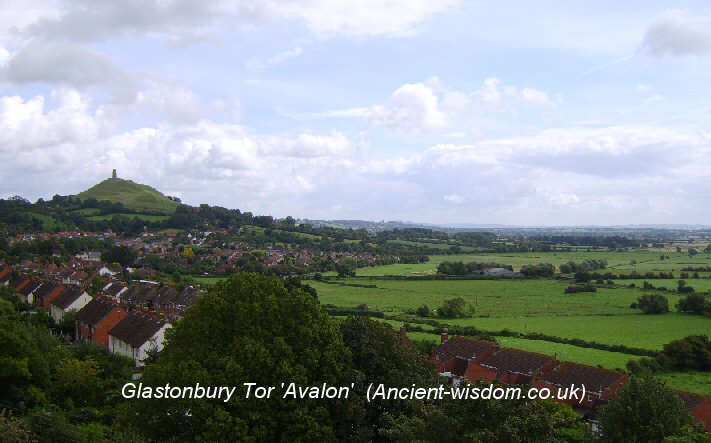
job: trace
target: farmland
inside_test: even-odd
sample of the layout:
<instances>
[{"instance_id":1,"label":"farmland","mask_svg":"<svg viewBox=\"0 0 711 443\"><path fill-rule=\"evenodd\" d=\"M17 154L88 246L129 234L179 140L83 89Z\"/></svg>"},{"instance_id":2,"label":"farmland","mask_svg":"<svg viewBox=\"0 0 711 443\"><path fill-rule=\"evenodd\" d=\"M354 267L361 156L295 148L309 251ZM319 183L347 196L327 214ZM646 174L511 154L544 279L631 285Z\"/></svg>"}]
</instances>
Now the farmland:
<instances>
[{"instance_id":1,"label":"farmland","mask_svg":"<svg viewBox=\"0 0 711 443\"><path fill-rule=\"evenodd\" d=\"M678 313L673 308L682 295L675 292L683 268L711 266L711 255L702 252L694 256L670 249L638 250L619 252L591 251L484 254L432 255L426 264L398 264L358 269L356 278L345 279L331 278L324 281L307 281L318 290L321 303L347 307L367 305L370 310L383 311L390 318L409 314L423 304L435 309L447 299L461 297L475 309L473 317L454 319L435 318L440 325L472 327L494 335L502 346L555 355L560 359L613 369L624 369L626 362L640 356L624 353L509 335L513 333L527 334L536 333L561 339L579 339L589 342L657 351L670 341L692 335L703 335L711 332L711 318ZM568 280L545 278L478 280L469 279L455 280L416 279L436 274L437 265L444 261L482 262L508 264L518 271L524 264L553 263L558 273L560 265L571 261L580 262L588 259L607 260L607 267L602 273L622 274L672 272L674 279L615 279L612 284L599 285L594 293L564 294L565 287L575 284ZM640 296L654 291L641 289L644 281L673 290L661 293L668 298L671 312L660 315L646 315L629 306ZM708 373L676 373L662 375L671 387L710 394L711 384ZM439 341L438 334L425 332L433 326L416 323L428 320L410 316L408 322L424 328L424 332L411 332L411 338L416 340ZM698 278L686 278L687 284L695 288L697 292L711 291L711 279L708 272L701 271ZM397 328L403 321L386 320ZM503 336L496 333L507 331Z\"/></svg>"}]
</instances>

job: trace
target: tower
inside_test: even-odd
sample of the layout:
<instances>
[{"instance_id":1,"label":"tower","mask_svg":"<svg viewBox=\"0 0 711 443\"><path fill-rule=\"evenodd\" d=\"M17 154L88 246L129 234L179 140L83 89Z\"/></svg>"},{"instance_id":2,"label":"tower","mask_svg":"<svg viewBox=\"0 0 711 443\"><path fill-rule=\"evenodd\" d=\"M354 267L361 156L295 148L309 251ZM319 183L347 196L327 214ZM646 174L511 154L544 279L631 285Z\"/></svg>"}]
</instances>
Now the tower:
<instances>
[{"instance_id":1,"label":"tower","mask_svg":"<svg viewBox=\"0 0 711 443\"><path fill-rule=\"evenodd\" d=\"M115 179L117 178L117 173L116 169L113 169L112 174L112 178Z\"/></svg>"}]
</instances>

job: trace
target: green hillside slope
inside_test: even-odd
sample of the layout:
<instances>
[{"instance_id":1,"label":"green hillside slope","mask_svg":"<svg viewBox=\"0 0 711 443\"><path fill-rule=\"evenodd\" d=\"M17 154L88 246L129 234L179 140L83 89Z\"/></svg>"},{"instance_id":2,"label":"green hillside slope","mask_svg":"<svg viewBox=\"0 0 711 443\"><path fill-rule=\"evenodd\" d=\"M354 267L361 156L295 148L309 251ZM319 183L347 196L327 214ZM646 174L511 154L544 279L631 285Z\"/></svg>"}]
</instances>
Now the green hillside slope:
<instances>
[{"instance_id":1,"label":"green hillside slope","mask_svg":"<svg viewBox=\"0 0 711 443\"><path fill-rule=\"evenodd\" d=\"M149 186L118 178L110 178L101 182L87 190L82 192L76 196L82 200L93 198L98 201L107 200L120 203L129 209L141 212L168 214L173 214L179 204L164 195L155 189Z\"/></svg>"}]
</instances>

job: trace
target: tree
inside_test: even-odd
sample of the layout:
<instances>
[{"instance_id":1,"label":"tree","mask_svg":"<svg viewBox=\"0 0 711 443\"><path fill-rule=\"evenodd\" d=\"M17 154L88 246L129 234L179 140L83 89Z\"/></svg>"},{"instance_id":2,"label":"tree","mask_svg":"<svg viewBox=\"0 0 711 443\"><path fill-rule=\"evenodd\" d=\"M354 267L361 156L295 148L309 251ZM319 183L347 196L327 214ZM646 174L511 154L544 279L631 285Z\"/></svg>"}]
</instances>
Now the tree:
<instances>
[{"instance_id":1,"label":"tree","mask_svg":"<svg viewBox=\"0 0 711 443\"><path fill-rule=\"evenodd\" d=\"M708 311L711 311L711 304L704 295L696 293L692 293L682 298L677 302L676 307L679 312L698 314L702 314Z\"/></svg>"},{"instance_id":2,"label":"tree","mask_svg":"<svg viewBox=\"0 0 711 443\"><path fill-rule=\"evenodd\" d=\"M429 317L433 316L433 312L431 308L427 305L422 305L416 309L416 315L420 316L421 317Z\"/></svg>"},{"instance_id":3,"label":"tree","mask_svg":"<svg viewBox=\"0 0 711 443\"><path fill-rule=\"evenodd\" d=\"M342 259L335 265L335 269L339 277L354 277L356 274L357 263L356 260L350 257L347 257Z\"/></svg>"},{"instance_id":4,"label":"tree","mask_svg":"<svg viewBox=\"0 0 711 443\"><path fill-rule=\"evenodd\" d=\"M632 376L629 381L610 401L606 406L602 407L599 417L600 440L615 442L660 442L666 437L681 435L692 423L692 418L677 394L667 388L662 380L653 377L649 375Z\"/></svg>"},{"instance_id":5,"label":"tree","mask_svg":"<svg viewBox=\"0 0 711 443\"><path fill-rule=\"evenodd\" d=\"M185 318L168 331L167 343L154 365L147 365L142 381L145 386L164 386L167 382L174 386L237 386L236 394L227 402L202 399L138 400L129 402L120 415L122 425L141 430L151 439L169 440L236 441L335 441L336 437L327 402L315 399L283 398L276 393L269 399L246 398L245 383L255 383L259 386L273 386L279 389L282 382L294 382L298 386L338 386L350 358L337 327L319 305L315 298L298 287L288 290L280 279L249 273L239 273L215 285L186 313Z\"/></svg>"},{"instance_id":6,"label":"tree","mask_svg":"<svg viewBox=\"0 0 711 443\"><path fill-rule=\"evenodd\" d=\"M444 301L442 306L437 309L438 316L445 318L458 318L470 316L474 313L474 309L471 305L467 305L464 299L460 297L455 297L457 298L448 299Z\"/></svg>"},{"instance_id":7,"label":"tree","mask_svg":"<svg viewBox=\"0 0 711 443\"><path fill-rule=\"evenodd\" d=\"M669 312L669 305L668 300L665 296L658 294L645 294L637 299L637 306L643 313L648 314L660 314L664 313Z\"/></svg>"}]
</instances>

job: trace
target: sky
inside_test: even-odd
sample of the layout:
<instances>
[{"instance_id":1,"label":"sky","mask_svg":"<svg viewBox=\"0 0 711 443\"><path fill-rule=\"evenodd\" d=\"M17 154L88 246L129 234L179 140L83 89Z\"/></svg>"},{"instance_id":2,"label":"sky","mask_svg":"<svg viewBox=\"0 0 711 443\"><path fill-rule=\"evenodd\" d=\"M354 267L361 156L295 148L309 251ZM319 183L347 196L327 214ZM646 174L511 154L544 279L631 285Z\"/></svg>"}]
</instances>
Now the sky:
<instances>
[{"instance_id":1,"label":"sky","mask_svg":"<svg viewBox=\"0 0 711 443\"><path fill-rule=\"evenodd\" d=\"M179 0L0 0L0 199L19 195L31 200L78 193L118 171L119 177L150 185L193 206L204 203L283 218L401 220L425 223L540 225L711 224L711 2L630 1L324 0L203 1Z\"/></svg>"}]
</instances>

